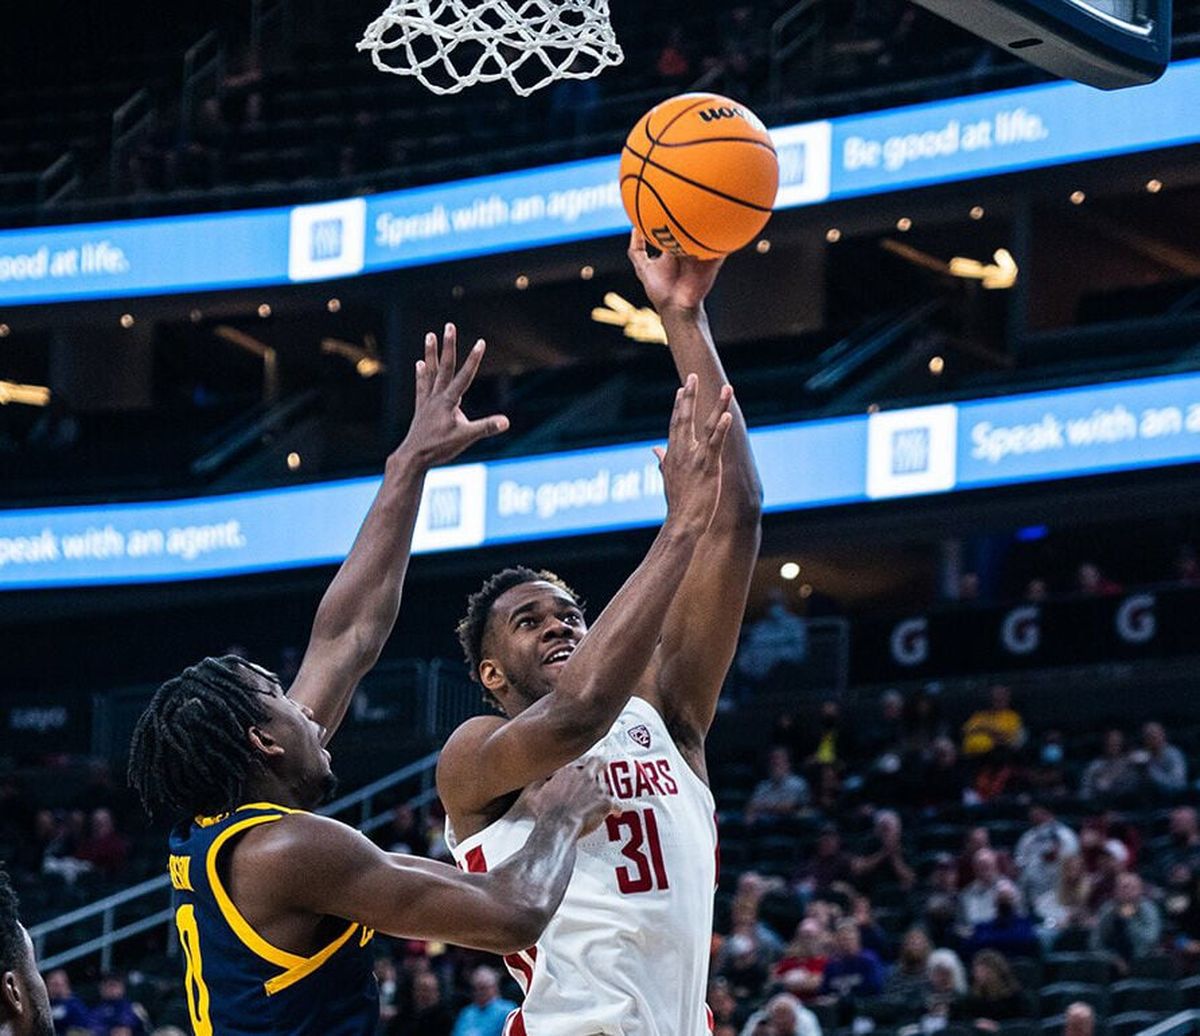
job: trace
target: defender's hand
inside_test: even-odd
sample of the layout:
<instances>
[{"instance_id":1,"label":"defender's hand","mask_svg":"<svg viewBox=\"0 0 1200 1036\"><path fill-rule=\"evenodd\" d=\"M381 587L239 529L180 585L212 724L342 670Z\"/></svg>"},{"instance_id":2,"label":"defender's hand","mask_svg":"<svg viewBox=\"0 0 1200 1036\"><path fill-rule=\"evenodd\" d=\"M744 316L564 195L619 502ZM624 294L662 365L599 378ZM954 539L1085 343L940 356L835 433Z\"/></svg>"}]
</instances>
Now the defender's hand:
<instances>
[{"instance_id":1,"label":"defender's hand","mask_svg":"<svg viewBox=\"0 0 1200 1036\"><path fill-rule=\"evenodd\" d=\"M701 260L686 256L674 256L664 252L653 258L646 253L646 240L636 228L632 231L628 251L628 255L649 299L662 316L667 310L686 311L698 310L711 289L725 259Z\"/></svg>"},{"instance_id":2,"label":"defender's hand","mask_svg":"<svg viewBox=\"0 0 1200 1036\"><path fill-rule=\"evenodd\" d=\"M602 764L597 759L589 759L582 765L572 764L557 771L540 789L536 802L538 815L554 812L561 812L581 820L580 836L595 830L609 814L617 811L617 804L604 786L602 774Z\"/></svg>"},{"instance_id":3,"label":"defender's hand","mask_svg":"<svg viewBox=\"0 0 1200 1036\"><path fill-rule=\"evenodd\" d=\"M425 357L416 364L416 395L414 413L408 433L397 452L408 451L424 466L431 467L449 462L477 441L506 431L510 425L506 416L496 415L472 421L461 410L462 398L472 383L485 353L485 342L480 338L457 372L456 346L457 334L454 324L448 323L445 328L440 357L436 333L430 332L425 338Z\"/></svg>"},{"instance_id":4,"label":"defender's hand","mask_svg":"<svg viewBox=\"0 0 1200 1036\"><path fill-rule=\"evenodd\" d=\"M684 386L678 390L672 415L667 449L654 448L660 462L668 504L667 523L677 523L686 533L699 534L706 532L716 511L721 489L721 456L727 434L732 424L730 409L733 395L731 386L723 386L713 409L705 421L701 434L697 437L694 412L698 386L698 376L690 373Z\"/></svg>"}]
</instances>

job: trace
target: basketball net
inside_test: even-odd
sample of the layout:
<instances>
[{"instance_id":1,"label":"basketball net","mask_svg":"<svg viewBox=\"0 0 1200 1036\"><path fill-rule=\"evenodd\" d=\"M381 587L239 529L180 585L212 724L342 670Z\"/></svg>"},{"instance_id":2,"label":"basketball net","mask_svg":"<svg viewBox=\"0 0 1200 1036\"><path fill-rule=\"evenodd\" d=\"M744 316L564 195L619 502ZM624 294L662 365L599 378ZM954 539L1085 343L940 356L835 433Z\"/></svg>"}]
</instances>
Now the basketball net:
<instances>
[{"instance_id":1,"label":"basketball net","mask_svg":"<svg viewBox=\"0 0 1200 1036\"><path fill-rule=\"evenodd\" d=\"M391 0L387 10L368 27L356 49L371 51L373 62L380 70L414 77L436 94L450 94L476 84L506 80L515 92L524 97L558 79L587 79L624 60L611 25L608 0Z\"/></svg>"}]
</instances>

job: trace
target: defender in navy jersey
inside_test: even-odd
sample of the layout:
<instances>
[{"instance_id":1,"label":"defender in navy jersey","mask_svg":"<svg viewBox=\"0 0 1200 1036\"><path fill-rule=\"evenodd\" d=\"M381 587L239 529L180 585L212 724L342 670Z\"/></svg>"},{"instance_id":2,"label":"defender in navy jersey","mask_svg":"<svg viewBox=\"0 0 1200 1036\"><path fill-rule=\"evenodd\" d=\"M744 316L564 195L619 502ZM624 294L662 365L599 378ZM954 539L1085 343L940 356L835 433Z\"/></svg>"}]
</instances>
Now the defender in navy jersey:
<instances>
[{"instance_id":1,"label":"defender in navy jersey","mask_svg":"<svg viewBox=\"0 0 1200 1036\"><path fill-rule=\"evenodd\" d=\"M514 952L538 938L565 891L579 837L601 824L611 805L596 766L566 768L537 791L534 832L521 852L485 875L470 875L431 861L383 852L353 828L310 812L331 795L335 782L325 745L345 714L354 686L375 661L395 621L425 474L483 436L506 428L503 417L468 422L458 405L483 357L482 341L457 372L454 328L448 324L440 358L435 335L427 336L424 362L418 363L416 410L406 439L388 460L384 481L351 551L321 602L301 669L288 693L270 672L234 656L205 659L162 686L135 727L128 773L148 812L173 819L169 865L191 1023L195 1036L371 1036L379 1017L370 941L376 929L390 935L447 941L498 953Z\"/></svg>"}]
</instances>

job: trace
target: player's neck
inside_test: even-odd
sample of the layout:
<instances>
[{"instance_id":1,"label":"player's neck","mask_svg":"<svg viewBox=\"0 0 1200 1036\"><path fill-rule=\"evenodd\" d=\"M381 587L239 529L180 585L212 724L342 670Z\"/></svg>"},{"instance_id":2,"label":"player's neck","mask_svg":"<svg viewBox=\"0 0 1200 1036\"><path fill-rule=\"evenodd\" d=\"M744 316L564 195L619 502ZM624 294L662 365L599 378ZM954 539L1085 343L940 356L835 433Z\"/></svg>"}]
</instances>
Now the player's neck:
<instances>
[{"instance_id":1,"label":"player's neck","mask_svg":"<svg viewBox=\"0 0 1200 1036\"><path fill-rule=\"evenodd\" d=\"M268 803L292 809L311 809L317 804L312 801L312 796L304 794L273 774L267 774L256 780L246 784L243 795L244 803Z\"/></svg>"}]
</instances>

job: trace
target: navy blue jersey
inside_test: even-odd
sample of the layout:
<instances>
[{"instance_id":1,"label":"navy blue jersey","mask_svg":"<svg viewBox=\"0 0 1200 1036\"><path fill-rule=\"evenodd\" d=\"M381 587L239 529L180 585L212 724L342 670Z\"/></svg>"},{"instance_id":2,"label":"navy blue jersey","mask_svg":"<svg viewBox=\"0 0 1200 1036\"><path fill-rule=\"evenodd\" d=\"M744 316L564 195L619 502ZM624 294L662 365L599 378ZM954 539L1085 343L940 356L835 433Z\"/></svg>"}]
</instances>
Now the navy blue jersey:
<instances>
[{"instance_id":1,"label":"navy blue jersey","mask_svg":"<svg viewBox=\"0 0 1200 1036\"><path fill-rule=\"evenodd\" d=\"M266 803L253 803L215 818L199 818L171 833L169 866L176 923L186 963L185 987L195 1036L369 1036L375 1032L379 1014L378 991L373 972L372 930L351 922L328 944L307 958L275 947L260 936L237 910L224 886L228 852L242 833L257 825L276 822L297 811Z\"/></svg>"}]
</instances>

